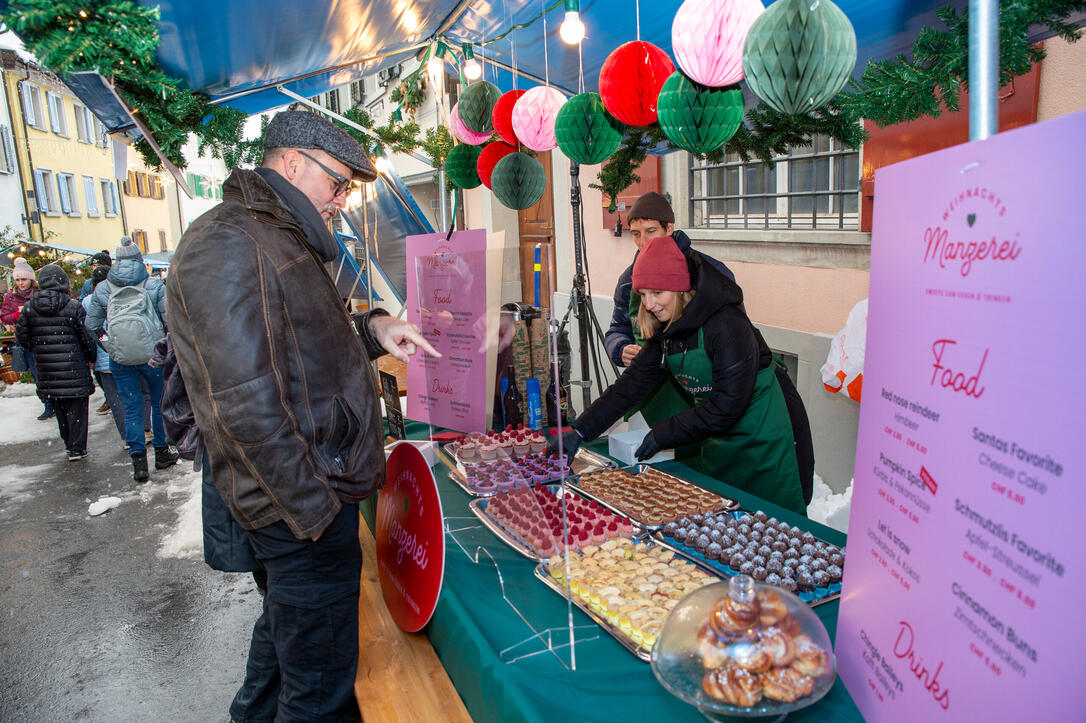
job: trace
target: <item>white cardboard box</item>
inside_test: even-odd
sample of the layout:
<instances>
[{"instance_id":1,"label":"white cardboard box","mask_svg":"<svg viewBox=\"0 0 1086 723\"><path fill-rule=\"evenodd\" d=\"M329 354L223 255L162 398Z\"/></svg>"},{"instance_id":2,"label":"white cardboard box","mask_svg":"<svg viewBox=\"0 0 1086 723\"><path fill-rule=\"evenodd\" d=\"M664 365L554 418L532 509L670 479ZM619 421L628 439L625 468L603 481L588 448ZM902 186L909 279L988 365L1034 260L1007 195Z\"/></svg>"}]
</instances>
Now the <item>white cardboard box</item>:
<instances>
[{"instance_id":1,"label":"white cardboard box","mask_svg":"<svg viewBox=\"0 0 1086 723\"><path fill-rule=\"evenodd\" d=\"M627 465L633 465L641 463L655 463L674 459L674 450L670 449L661 451L649 459L639 461L635 458L634 454L648 433L649 429L637 429L610 435L608 439L609 443L609 454Z\"/></svg>"}]
</instances>

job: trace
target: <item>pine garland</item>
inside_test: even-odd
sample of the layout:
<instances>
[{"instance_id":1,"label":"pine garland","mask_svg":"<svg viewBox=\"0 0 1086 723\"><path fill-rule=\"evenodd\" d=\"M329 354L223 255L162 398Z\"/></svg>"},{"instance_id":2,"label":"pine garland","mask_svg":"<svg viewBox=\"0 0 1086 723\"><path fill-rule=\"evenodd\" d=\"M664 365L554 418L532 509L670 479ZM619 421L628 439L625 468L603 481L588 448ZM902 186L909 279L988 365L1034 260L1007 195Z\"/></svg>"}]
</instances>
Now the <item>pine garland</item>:
<instances>
[{"instance_id":1,"label":"pine garland","mask_svg":"<svg viewBox=\"0 0 1086 723\"><path fill-rule=\"evenodd\" d=\"M186 166L181 150L190 132L196 133L202 146L217 149L224 159L244 157L245 148L232 152L223 152L228 147L237 146L241 138L241 127L246 117L241 110L212 105L206 97L179 87L179 81L166 75L153 59L159 40L157 30L159 15L157 8L144 8L129 0L104 0L100 2L65 0L12 0L0 19L20 36L28 49L41 63L62 77L71 72L93 70L110 79L123 100L145 124L167 158L180 168ZM146 165L159 169L160 162L148 143L142 139L136 145Z\"/></svg>"},{"instance_id":2,"label":"pine garland","mask_svg":"<svg viewBox=\"0 0 1086 723\"><path fill-rule=\"evenodd\" d=\"M968 89L969 33L967 16L948 4L935 12L936 16L946 26L945 30L928 27L922 28L913 47L911 60L900 54L893 60L869 61L859 82L851 81L849 90L836 98L842 111L853 117L870 120L882 127L927 116L938 117L945 109L951 113L960 109L960 93ZM1029 42L1030 27L1043 26L1068 42L1076 42L1082 33L1066 21L1073 13L1086 11L1086 0L1002 0L999 4L1000 87L1029 71L1032 65L1046 57L1043 48Z\"/></svg>"}]
</instances>

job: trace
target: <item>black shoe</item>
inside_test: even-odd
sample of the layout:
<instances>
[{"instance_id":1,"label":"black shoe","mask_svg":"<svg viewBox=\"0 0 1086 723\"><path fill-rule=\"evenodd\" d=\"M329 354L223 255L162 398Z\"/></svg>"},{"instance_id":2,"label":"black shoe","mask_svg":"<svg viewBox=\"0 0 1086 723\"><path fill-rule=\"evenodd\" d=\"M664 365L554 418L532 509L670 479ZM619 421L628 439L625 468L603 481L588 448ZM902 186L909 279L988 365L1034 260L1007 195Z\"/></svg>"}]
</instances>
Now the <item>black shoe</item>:
<instances>
[{"instance_id":1,"label":"black shoe","mask_svg":"<svg viewBox=\"0 0 1086 723\"><path fill-rule=\"evenodd\" d=\"M179 455L173 452L169 446L155 447L155 468L159 470L165 469L177 463Z\"/></svg>"},{"instance_id":2,"label":"black shoe","mask_svg":"<svg viewBox=\"0 0 1086 723\"><path fill-rule=\"evenodd\" d=\"M84 459L88 456L88 452L84 451L69 451L68 456L68 461L76 461Z\"/></svg>"},{"instance_id":3,"label":"black shoe","mask_svg":"<svg viewBox=\"0 0 1086 723\"><path fill-rule=\"evenodd\" d=\"M50 419L56 416L56 412L53 410L45 410L36 418L41 421Z\"/></svg>"},{"instance_id":4,"label":"black shoe","mask_svg":"<svg viewBox=\"0 0 1086 723\"><path fill-rule=\"evenodd\" d=\"M141 452L131 455L132 464L134 469L133 475L135 482L141 484L149 481L149 476L146 452Z\"/></svg>"}]
</instances>

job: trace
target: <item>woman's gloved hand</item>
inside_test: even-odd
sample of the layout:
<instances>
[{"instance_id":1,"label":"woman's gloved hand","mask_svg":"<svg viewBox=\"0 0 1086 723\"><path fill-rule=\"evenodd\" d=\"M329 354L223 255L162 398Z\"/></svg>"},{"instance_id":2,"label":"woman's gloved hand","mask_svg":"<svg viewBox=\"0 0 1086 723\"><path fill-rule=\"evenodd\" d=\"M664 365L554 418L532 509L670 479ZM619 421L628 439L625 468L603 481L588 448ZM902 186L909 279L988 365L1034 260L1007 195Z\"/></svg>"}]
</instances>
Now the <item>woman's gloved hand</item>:
<instances>
[{"instance_id":1,"label":"woman's gloved hand","mask_svg":"<svg viewBox=\"0 0 1086 723\"><path fill-rule=\"evenodd\" d=\"M651 429L643 439L642 443L635 452L635 459L640 460L648 459L656 455L661 450L657 442Z\"/></svg>"},{"instance_id":2,"label":"woman's gloved hand","mask_svg":"<svg viewBox=\"0 0 1086 723\"><path fill-rule=\"evenodd\" d=\"M562 450L566 457L567 463L571 465L581 445L583 438L574 427L569 430L561 433ZM547 449L548 454L553 454L558 452L558 436L549 439Z\"/></svg>"}]
</instances>

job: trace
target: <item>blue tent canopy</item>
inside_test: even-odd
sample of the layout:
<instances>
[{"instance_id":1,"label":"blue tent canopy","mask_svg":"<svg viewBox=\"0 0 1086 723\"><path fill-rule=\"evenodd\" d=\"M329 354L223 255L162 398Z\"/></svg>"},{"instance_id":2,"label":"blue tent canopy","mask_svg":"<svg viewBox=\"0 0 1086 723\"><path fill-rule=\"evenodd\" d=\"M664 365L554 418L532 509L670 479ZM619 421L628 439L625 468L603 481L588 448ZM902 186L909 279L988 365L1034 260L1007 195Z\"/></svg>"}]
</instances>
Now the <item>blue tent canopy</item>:
<instances>
[{"instance_id":1,"label":"blue tent canopy","mask_svg":"<svg viewBox=\"0 0 1086 723\"><path fill-rule=\"evenodd\" d=\"M585 90L596 90L600 68L609 53L624 42L636 39L635 3L630 0L581 0L581 15L587 29L580 62L576 46L566 46L557 35L564 11L563 3L552 0L429 0L423 4L406 0L307 0L138 0L142 5L158 5L161 13L159 62L165 71L182 79L188 86L252 114L283 105L283 96L273 89L280 84L304 96L311 96L393 65L423 50L435 36L447 37L455 47L462 42L476 43L475 56L512 67L573 94L579 91L581 62ZM861 72L867 59L889 57L909 50L921 26L937 24L933 11L948 0L836 0L856 28L860 55L856 73ZM671 22L681 0L647 0L641 4L640 37L671 53ZM505 89L513 88L512 76L487 63L485 77ZM544 60L543 23L535 19L547 4L547 64ZM530 23L495 42L479 45L507 32L513 25ZM521 79L518 87L529 87L533 81ZM966 0L951 0L964 11Z\"/></svg>"}]
</instances>

